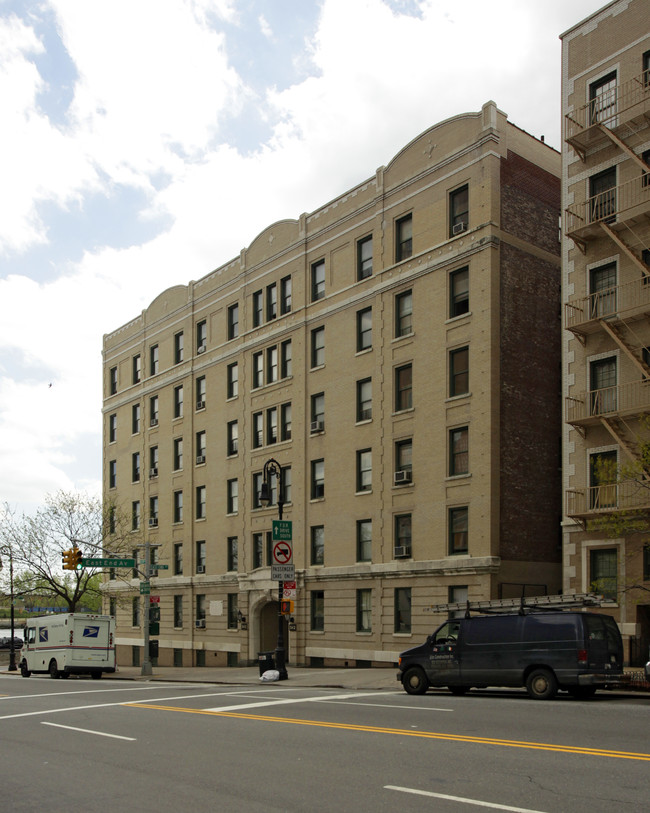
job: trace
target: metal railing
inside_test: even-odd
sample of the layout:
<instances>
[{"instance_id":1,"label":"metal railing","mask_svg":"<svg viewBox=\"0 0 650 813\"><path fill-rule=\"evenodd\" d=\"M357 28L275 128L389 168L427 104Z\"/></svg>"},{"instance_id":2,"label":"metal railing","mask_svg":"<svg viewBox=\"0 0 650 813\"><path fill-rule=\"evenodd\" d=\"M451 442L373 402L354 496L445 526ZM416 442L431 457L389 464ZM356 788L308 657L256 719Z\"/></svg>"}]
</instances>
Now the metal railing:
<instances>
[{"instance_id":1,"label":"metal railing","mask_svg":"<svg viewBox=\"0 0 650 813\"><path fill-rule=\"evenodd\" d=\"M650 379L643 379L638 381L630 382L616 386L586 391L574 397L566 397L566 419L568 423L575 423L588 419L620 413L626 413L650 410Z\"/></svg>"},{"instance_id":2,"label":"metal railing","mask_svg":"<svg viewBox=\"0 0 650 813\"><path fill-rule=\"evenodd\" d=\"M570 330L577 328L593 320L614 318L629 314L637 310L641 313L650 312L650 276L636 279L623 285L616 286L593 293L587 296L577 297L565 303L565 327Z\"/></svg>"},{"instance_id":3,"label":"metal railing","mask_svg":"<svg viewBox=\"0 0 650 813\"><path fill-rule=\"evenodd\" d=\"M587 517L591 515L614 513L618 511L637 510L650 510L650 487L646 487L636 480L629 480L616 483L593 486L583 489L574 489L566 491L566 512L568 516L577 517Z\"/></svg>"},{"instance_id":4,"label":"metal railing","mask_svg":"<svg viewBox=\"0 0 650 813\"><path fill-rule=\"evenodd\" d=\"M650 102L650 82L648 73L645 72L630 80L619 84L610 91L603 95L595 98L565 116L565 138L568 142L590 127L598 125L603 125L613 129L626 120L625 113L633 109L638 105Z\"/></svg>"},{"instance_id":5,"label":"metal railing","mask_svg":"<svg viewBox=\"0 0 650 813\"><path fill-rule=\"evenodd\" d=\"M591 197L584 202L571 204L565 211L566 227L567 236L579 235L583 229L594 224L613 222L622 214L638 206L650 204L650 177L646 174L640 175L620 185L603 191Z\"/></svg>"}]
</instances>

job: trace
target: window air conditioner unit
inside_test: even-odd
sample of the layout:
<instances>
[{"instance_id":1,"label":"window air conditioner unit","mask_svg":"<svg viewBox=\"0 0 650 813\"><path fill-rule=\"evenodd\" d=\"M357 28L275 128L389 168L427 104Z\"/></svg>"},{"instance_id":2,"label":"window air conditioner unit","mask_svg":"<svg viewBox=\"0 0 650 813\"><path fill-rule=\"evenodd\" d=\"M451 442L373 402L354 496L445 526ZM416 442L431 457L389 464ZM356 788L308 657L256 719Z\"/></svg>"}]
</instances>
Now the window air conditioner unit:
<instances>
[{"instance_id":1,"label":"window air conditioner unit","mask_svg":"<svg viewBox=\"0 0 650 813\"><path fill-rule=\"evenodd\" d=\"M401 470L394 473L394 482L397 486L399 484L410 483L412 480L412 472L409 470Z\"/></svg>"},{"instance_id":2,"label":"window air conditioner unit","mask_svg":"<svg viewBox=\"0 0 650 813\"><path fill-rule=\"evenodd\" d=\"M158 471L157 467L154 467L149 470L149 476L150 478L154 478L158 476Z\"/></svg>"},{"instance_id":3,"label":"window air conditioner unit","mask_svg":"<svg viewBox=\"0 0 650 813\"><path fill-rule=\"evenodd\" d=\"M150 421L150 426L152 427L156 427L158 424L158 419L156 418L152 418Z\"/></svg>"},{"instance_id":4,"label":"window air conditioner unit","mask_svg":"<svg viewBox=\"0 0 650 813\"><path fill-rule=\"evenodd\" d=\"M205 619L197 619L195 622L195 627L198 629L204 629L206 625Z\"/></svg>"},{"instance_id":5,"label":"window air conditioner unit","mask_svg":"<svg viewBox=\"0 0 650 813\"><path fill-rule=\"evenodd\" d=\"M198 455L196 458L196 464L201 464L205 463L205 459L206 459L204 455Z\"/></svg>"},{"instance_id":6,"label":"window air conditioner unit","mask_svg":"<svg viewBox=\"0 0 650 813\"><path fill-rule=\"evenodd\" d=\"M394 558L405 558L411 556L411 550L410 546L398 546L394 548Z\"/></svg>"},{"instance_id":7,"label":"window air conditioner unit","mask_svg":"<svg viewBox=\"0 0 650 813\"><path fill-rule=\"evenodd\" d=\"M149 521L149 527L157 527L158 525L158 519L156 518L150 518Z\"/></svg>"},{"instance_id":8,"label":"window air conditioner unit","mask_svg":"<svg viewBox=\"0 0 650 813\"><path fill-rule=\"evenodd\" d=\"M197 349L197 353L199 354L203 354L206 350L207 349L206 345L200 345Z\"/></svg>"},{"instance_id":9,"label":"window air conditioner unit","mask_svg":"<svg viewBox=\"0 0 650 813\"><path fill-rule=\"evenodd\" d=\"M204 574L205 572L205 565L197 565L196 568L196 573L199 574Z\"/></svg>"},{"instance_id":10,"label":"window air conditioner unit","mask_svg":"<svg viewBox=\"0 0 650 813\"><path fill-rule=\"evenodd\" d=\"M204 409L206 405L205 401L197 401L196 408L198 410Z\"/></svg>"},{"instance_id":11,"label":"window air conditioner unit","mask_svg":"<svg viewBox=\"0 0 650 813\"><path fill-rule=\"evenodd\" d=\"M467 224L464 222L459 222L453 226L452 232L454 236L463 232L467 229Z\"/></svg>"},{"instance_id":12,"label":"window air conditioner unit","mask_svg":"<svg viewBox=\"0 0 650 813\"><path fill-rule=\"evenodd\" d=\"M317 421L312 421L310 427L310 431L312 434L320 432L324 430L324 420L315 420Z\"/></svg>"}]
</instances>

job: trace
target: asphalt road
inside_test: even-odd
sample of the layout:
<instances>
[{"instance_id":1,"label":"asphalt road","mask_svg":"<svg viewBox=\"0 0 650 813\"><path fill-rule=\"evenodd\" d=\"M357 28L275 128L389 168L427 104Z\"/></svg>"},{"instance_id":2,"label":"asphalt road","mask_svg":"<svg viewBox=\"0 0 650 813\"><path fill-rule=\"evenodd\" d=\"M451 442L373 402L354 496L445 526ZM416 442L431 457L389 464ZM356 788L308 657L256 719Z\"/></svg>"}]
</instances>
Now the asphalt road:
<instances>
[{"instance_id":1,"label":"asphalt road","mask_svg":"<svg viewBox=\"0 0 650 813\"><path fill-rule=\"evenodd\" d=\"M564 697L544 702L529 700L523 692L476 692L461 698L440 691L412 697L401 691L355 691L291 687L290 682L251 686L228 686L75 679L65 681L0 675L0 747L2 755L2 809L14 812L105 811L244 811L248 813L286 811L427 811L451 813L491 810L554 813L647 812L650 802L650 698L598 696L587 702Z\"/></svg>"}]
</instances>

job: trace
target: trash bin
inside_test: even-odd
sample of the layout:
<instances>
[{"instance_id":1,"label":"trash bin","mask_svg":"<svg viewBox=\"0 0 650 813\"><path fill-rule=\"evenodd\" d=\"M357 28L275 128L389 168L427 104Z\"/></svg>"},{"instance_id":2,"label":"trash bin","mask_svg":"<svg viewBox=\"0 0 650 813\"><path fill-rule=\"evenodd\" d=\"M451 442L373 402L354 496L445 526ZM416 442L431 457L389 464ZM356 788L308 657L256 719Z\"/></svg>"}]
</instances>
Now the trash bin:
<instances>
[{"instance_id":1,"label":"trash bin","mask_svg":"<svg viewBox=\"0 0 650 813\"><path fill-rule=\"evenodd\" d=\"M264 674L265 671L275 668L274 651L268 652L258 652L259 669L260 677Z\"/></svg>"}]
</instances>

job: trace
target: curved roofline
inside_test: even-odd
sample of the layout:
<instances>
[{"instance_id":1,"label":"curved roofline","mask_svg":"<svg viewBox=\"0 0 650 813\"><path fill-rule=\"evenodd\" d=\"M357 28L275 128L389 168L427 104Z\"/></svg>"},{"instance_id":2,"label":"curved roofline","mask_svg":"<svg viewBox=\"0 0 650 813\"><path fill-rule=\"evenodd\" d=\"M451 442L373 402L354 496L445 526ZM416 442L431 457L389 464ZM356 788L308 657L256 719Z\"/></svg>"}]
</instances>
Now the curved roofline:
<instances>
[{"instance_id":1,"label":"curved roofline","mask_svg":"<svg viewBox=\"0 0 650 813\"><path fill-rule=\"evenodd\" d=\"M280 220L276 221L269 225L265 227L251 240L245 250L247 250L266 232L282 224L294 224L299 225L299 219L291 218L285 218Z\"/></svg>"}]
</instances>

